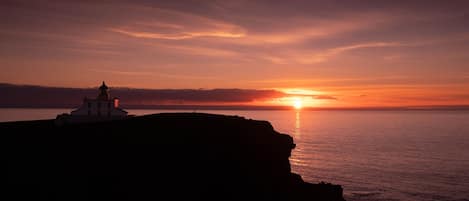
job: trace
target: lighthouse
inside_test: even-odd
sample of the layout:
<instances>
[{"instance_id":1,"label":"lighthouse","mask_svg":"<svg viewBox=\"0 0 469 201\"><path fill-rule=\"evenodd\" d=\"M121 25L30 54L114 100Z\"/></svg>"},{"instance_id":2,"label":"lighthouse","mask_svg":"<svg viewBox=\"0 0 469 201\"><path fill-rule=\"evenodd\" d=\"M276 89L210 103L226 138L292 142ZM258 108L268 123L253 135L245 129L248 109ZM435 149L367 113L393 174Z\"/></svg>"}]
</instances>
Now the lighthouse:
<instances>
[{"instance_id":1,"label":"lighthouse","mask_svg":"<svg viewBox=\"0 0 469 201\"><path fill-rule=\"evenodd\" d=\"M77 109L71 112L71 116L79 116L100 117L120 117L127 116L127 112L119 107L119 99L115 97L116 98L110 98L109 89L104 80L99 88L99 92L98 96L94 99L86 98L83 100L83 104Z\"/></svg>"},{"instance_id":2,"label":"lighthouse","mask_svg":"<svg viewBox=\"0 0 469 201\"><path fill-rule=\"evenodd\" d=\"M115 120L124 118L129 117L128 112L119 107L119 100L117 97L111 98L109 91L109 87L103 81L100 87L98 88L99 92L96 98L89 98L85 97L81 106L74 110L69 114L64 114L58 115L56 119L59 124L70 123L95 122L100 121Z\"/></svg>"}]
</instances>

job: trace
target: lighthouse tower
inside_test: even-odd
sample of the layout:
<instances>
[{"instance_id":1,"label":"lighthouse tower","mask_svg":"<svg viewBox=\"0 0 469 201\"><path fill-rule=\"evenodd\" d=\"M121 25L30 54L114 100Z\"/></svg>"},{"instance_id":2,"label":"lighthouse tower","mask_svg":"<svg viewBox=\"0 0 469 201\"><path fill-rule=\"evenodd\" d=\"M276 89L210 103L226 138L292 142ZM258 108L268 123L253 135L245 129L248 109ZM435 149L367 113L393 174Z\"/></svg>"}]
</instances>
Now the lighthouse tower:
<instances>
[{"instance_id":1,"label":"lighthouse tower","mask_svg":"<svg viewBox=\"0 0 469 201\"><path fill-rule=\"evenodd\" d=\"M101 86L99 88L100 92L97 98L97 99L102 100L109 100L109 89L105 83L104 81L103 81Z\"/></svg>"}]
</instances>

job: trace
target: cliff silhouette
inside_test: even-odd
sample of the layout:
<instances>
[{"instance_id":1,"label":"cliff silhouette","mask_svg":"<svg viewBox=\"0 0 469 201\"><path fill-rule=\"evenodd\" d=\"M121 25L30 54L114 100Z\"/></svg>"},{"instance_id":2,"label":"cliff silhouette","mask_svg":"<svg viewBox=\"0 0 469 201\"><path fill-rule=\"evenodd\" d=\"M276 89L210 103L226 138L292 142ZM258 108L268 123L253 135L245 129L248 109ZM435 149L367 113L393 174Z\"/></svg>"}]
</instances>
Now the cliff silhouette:
<instances>
[{"instance_id":1,"label":"cliff silhouette","mask_svg":"<svg viewBox=\"0 0 469 201\"><path fill-rule=\"evenodd\" d=\"M241 117L194 113L165 113L130 118L123 120L96 123L56 126L52 120L0 123L1 139L5 151L3 158L7 163L7 173L4 181L7 187L2 200L235 200L318 200L343 201L341 186L323 183L315 184L304 182L299 175L291 172L289 158L291 151L295 146L292 137L276 132L269 122L246 119Z\"/></svg>"}]
</instances>

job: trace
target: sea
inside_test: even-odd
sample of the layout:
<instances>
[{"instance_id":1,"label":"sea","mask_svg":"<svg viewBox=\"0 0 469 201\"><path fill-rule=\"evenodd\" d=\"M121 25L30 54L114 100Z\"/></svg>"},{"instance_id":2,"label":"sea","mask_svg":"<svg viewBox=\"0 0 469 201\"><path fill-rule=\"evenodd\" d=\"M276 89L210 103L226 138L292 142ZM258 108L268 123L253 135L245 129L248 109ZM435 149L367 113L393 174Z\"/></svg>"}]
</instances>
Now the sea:
<instances>
[{"instance_id":1,"label":"sea","mask_svg":"<svg viewBox=\"0 0 469 201\"><path fill-rule=\"evenodd\" d=\"M234 110L199 110L195 111L177 110L128 110L130 114L139 115L168 112L196 112L243 116L247 118L270 121L275 130L292 136L297 146L293 151L290 160L293 172L299 173L305 181L316 183L323 181L327 183L340 184L344 190L344 197L349 201L464 201L469 201L469 111L415 111L318 111L300 110L262 111ZM69 109L0 109L0 122L9 121L44 119L52 119L58 114L71 111Z\"/></svg>"}]
</instances>

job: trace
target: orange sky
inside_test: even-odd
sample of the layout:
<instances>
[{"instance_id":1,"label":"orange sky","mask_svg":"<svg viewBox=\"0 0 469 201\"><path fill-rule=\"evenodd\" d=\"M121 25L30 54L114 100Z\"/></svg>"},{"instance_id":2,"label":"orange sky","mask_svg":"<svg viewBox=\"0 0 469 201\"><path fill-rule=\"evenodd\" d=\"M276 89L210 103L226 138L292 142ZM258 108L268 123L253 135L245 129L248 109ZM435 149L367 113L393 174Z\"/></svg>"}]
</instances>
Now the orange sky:
<instances>
[{"instance_id":1,"label":"orange sky","mask_svg":"<svg viewBox=\"0 0 469 201\"><path fill-rule=\"evenodd\" d=\"M255 100L245 104L266 105L291 105L295 99L301 99L305 107L383 107L429 105L469 105L469 3L465 1L390 1L386 3L375 1L345 1L340 4L329 1L160 1L80 1L36 1L3 1L0 5L0 83L24 84L65 87L93 87L105 80L112 86L153 89L203 89L226 88L253 89L274 89L290 94L282 98Z\"/></svg>"}]
</instances>

